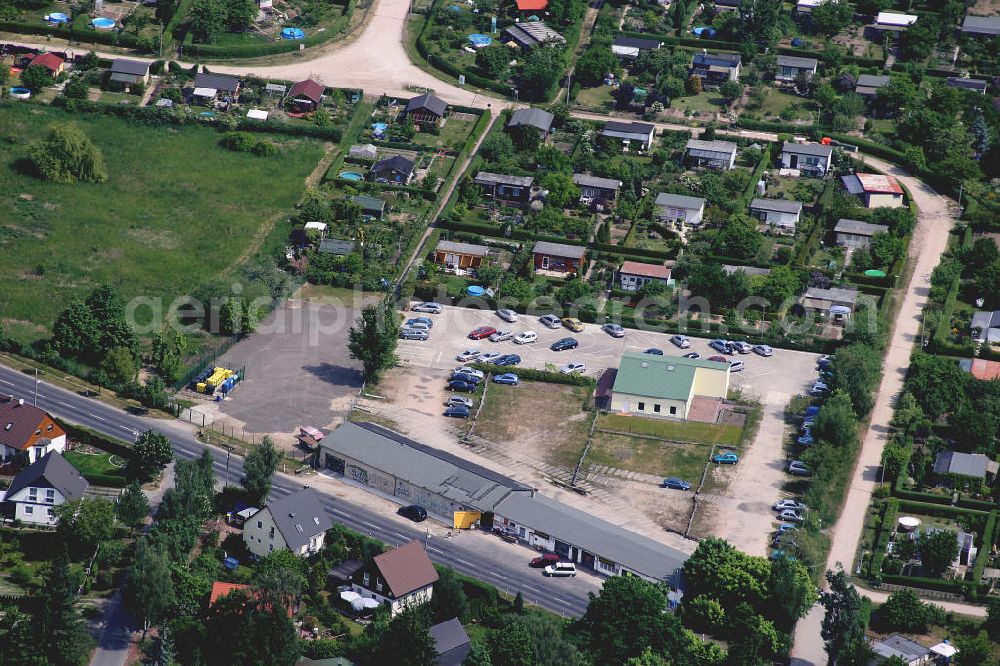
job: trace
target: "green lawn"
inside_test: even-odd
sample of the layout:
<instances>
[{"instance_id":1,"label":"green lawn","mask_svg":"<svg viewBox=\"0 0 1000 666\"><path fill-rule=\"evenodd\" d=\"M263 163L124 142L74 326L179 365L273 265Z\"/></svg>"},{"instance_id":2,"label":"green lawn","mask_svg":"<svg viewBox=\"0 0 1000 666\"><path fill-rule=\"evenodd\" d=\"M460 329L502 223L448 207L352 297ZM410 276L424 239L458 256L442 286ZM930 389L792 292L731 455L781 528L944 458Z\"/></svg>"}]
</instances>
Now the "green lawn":
<instances>
[{"instance_id":1,"label":"green lawn","mask_svg":"<svg viewBox=\"0 0 1000 666\"><path fill-rule=\"evenodd\" d=\"M118 476L123 475L123 468L115 465L110 462L111 454L105 452L101 452L94 454L86 454L73 451L66 451L63 456L69 463L84 475L95 475Z\"/></svg>"},{"instance_id":2,"label":"green lawn","mask_svg":"<svg viewBox=\"0 0 1000 666\"><path fill-rule=\"evenodd\" d=\"M805 120L811 118L812 114L803 107L809 104L808 100L776 89L768 89L767 94L762 109L765 114L769 117L780 117L781 111L795 107L789 120Z\"/></svg>"},{"instance_id":3,"label":"green lawn","mask_svg":"<svg viewBox=\"0 0 1000 666\"><path fill-rule=\"evenodd\" d=\"M671 100L671 108L682 111L688 110L703 115L709 115L723 110L723 101L721 96L716 89L709 91L703 91L696 95L682 97Z\"/></svg>"},{"instance_id":4,"label":"green lawn","mask_svg":"<svg viewBox=\"0 0 1000 666\"><path fill-rule=\"evenodd\" d=\"M265 222L291 210L303 191L305 178L315 167L323 152L319 141L273 137L280 147L279 155L268 158L228 151L219 146L220 133L209 127L155 127L135 125L109 116L71 114L61 110L28 104L0 105L0 140L4 145L4 159L0 171L0 244L5 260L0 268L0 322L31 322L40 326L20 328L36 338L45 337L58 312L73 298L81 297L102 283L113 283L126 299L141 296L166 299L164 305L219 275L248 250ZM50 184L36 177L26 156L28 143L50 126L76 122L103 152L110 176L106 184Z\"/></svg>"},{"instance_id":5,"label":"green lawn","mask_svg":"<svg viewBox=\"0 0 1000 666\"><path fill-rule=\"evenodd\" d=\"M707 423L674 421L608 414L602 414L598 420L598 429L653 436L669 440L731 446L739 445L743 427L734 425L719 425Z\"/></svg>"},{"instance_id":6,"label":"green lawn","mask_svg":"<svg viewBox=\"0 0 1000 666\"><path fill-rule=\"evenodd\" d=\"M603 86L589 87L580 89L575 99L575 103L579 106L600 111L607 111L611 109L614 101L610 94L612 89L610 86Z\"/></svg>"},{"instance_id":7,"label":"green lawn","mask_svg":"<svg viewBox=\"0 0 1000 666\"><path fill-rule=\"evenodd\" d=\"M616 435L596 432L586 461L587 465L606 465L614 468L649 474L667 476L677 476L694 485L698 483L709 458L710 448L704 445L690 444L670 444L649 439L622 435Z\"/></svg>"},{"instance_id":8,"label":"green lawn","mask_svg":"<svg viewBox=\"0 0 1000 666\"><path fill-rule=\"evenodd\" d=\"M440 128L439 135L427 132L418 132L414 134L413 143L433 148L442 148L460 150L472 131L475 121L460 120L450 117L446 121L444 126Z\"/></svg>"}]
</instances>

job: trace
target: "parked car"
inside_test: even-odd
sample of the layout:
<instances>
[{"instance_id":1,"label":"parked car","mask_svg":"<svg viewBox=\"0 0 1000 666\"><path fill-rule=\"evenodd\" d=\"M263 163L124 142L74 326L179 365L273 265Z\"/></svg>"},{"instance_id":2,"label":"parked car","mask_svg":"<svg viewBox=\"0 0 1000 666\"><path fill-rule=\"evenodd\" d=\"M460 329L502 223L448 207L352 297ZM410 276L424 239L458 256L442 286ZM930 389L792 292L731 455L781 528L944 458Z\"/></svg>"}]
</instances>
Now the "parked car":
<instances>
[{"instance_id":1,"label":"parked car","mask_svg":"<svg viewBox=\"0 0 1000 666\"><path fill-rule=\"evenodd\" d=\"M770 559L773 560L787 559L792 561L796 560L796 557L788 554L782 550L778 549L771 552Z\"/></svg>"},{"instance_id":2,"label":"parked car","mask_svg":"<svg viewBox=\"0 0 1000 666\"><path fill-rule=\"evenodd\" d=\"M797 532L799 528L795 525L791 523L781 523L777 529L777 533Z\"/></svg>"},{"instance_id":3,"label":"parked car","mask_svg":"<svg viewBox=\"0 0 1000 666\"><path fill-rule=\"evenodd\" d=\"M538 336L534 331L526 331L518 334L513 338L513 342L520 345L533 343L537 340Z\"/></svg>"},{"instance_id":4,"label":"parked car","mask_svg":"<svg viewBox=\"0 0 1000 666\"><path fill-rule=\"evenodd\" d=\"M731 373L732 372L738 372L742 371L745 367L744 362L739 360L734 360L729 363Z\"/></svg>"},{"instance_id":5,"label":"parked car","mask_svg":"<svg viewBox=\"0 0 1000 666\"><path fill-rule=\"evenodd\" d=\"M463 406L469 409L471 409L474 405L473 401L469 398L457 396L451 396L444 404L449 407L454 406Z\"/></svg>"},{"instance_id":6,"label":"parked car","mask_svg":"<svg viewBox=\"0 0 1000 666\"><path fill-rule=\"evenodd\" d=\"M418 505L409 505L403 507L398 510L398 514L415 522L423 522L427 517L427 513L426 509Z\"/></svg>"},{"instance_id":7,"label":"parked car","mask_svg":"<svg viewBox=\"0 0 1000 666\"><path fill-rule=\"evenodd\" d=\"M773 350L770 346L766 345L757 345L753 347L753 352L763 357L769 357L773 355Z\"/></svg>"},{"instance_id":8,"label":"parked car","mask_svg":"<svg viewBox=\"0 0 1000 666\"><path fill-rule=\"evenodd\" d=\"M652 355L662 356L664 354L663 351L657 348L648 348L650 349L646 349L643 353L644 353Z\"/></svg>"},{"instance_id":9,"label":"parked car","mask_svg":"<svg viewBox=\"0 0 1000 666\"><path fill-rule=\"evenodd\" d=\"M509 366L518 365L521 361L521 357L516 354L508 354L500 357L495 360L493 364L499 366Z\"/></svg>"},{"instance_id":10,"label":"parked car","mask_svg":"<svg viewBox=\"0 0 1000 666\"><path fill-rule=\"evenodd\" d=\"M476 387L475 384L468 383L460 380L453 380L448 382L447 388L452 391L468 392L470 393L474 392Z\"/></svg>"},{"instance_id":11,"label":"parked car","mask_svg":"<svg viewBox=\"0 0 1000 666\"><path fill-rule=\"evenodd\" d=\"M574 338L570 337L566 337L556 341L549 347L553 351L560 351L577 348L579 345L578 341Z\"/></svg>"},{"instance_id":12,"label":"parked car","mask_svg":"<svg viewBox=\"0 0 1000 666\"><path fill-rule=\"evenodd\" d=\"M516 386L519 382L519 378L517 374L513 373L505 373L494 376L493 381L498 384L502 384Z\"/></svg>"},{"instance_id":13,"label":"parked car","mask_svg":"<svg viewBox=\"0 0 1000 666\"><path fill-rule=\"evenodd\" d=\"M811 430L806 430L804 434L798 437L796 441L799 445L806 446L812 446L815 442L814 438L811 433Z\"/></svg>"},{"instance_id":14,"label":"parked car","mask_svg":"<svg viewBox=\"0 0 1000 666\"><path fill-rule=\"evenodd\" d=\"M681 335L675 335L670 338L670 342L679 348L684 349L688 349L691 345L691 341L687 336Z\"/></svg>"},{"instance_id":15,"label":"parked car","mask_svg":"<svg viewBox=\"0 0 1000 666\"><path fill-rule=\"evenodd\" d=\"M481 382L481 378L475 375L464 373L457 372L451 374L450 381L461 381L469 384L476 385Z\"/></svg>"},{"instance_id":16,"label":"parked car","mask_svg":"<svg viewBox=\"0 0 1000 666\"><path fill-rule=\"evenodd\" d=\"M562 324L560 318L553 314L547 314L539 318L539 321L545 326L551 329L555 329L560 328Z\"/></svg>"},{"instance_id":17,"label":"parked car","mask_svg":"<svg viewBox=\"0 0 1000 666\"><path fill-rule=\"evenodd\" d=\"M445 417L464 418L469 418L471 411L468 407L460 406L452 406L447 408L446 408L443 414Z\"/></svg>"},{"instance_id":18,"label":"parked car","mask_svg":"<svg viewBox=\"0 0 1000 666\"><path fill-rule=\"evenodd\" d=\"M586 365L583 363L575 362L571 362L561 367L558 371L562 374L584 373L586 370Z\"/></svg>"},{"instance_id":19,"label":"parked car","mask_svg":"<svg viewBox=\"0 0 1000 666\"><path fill-rule=\"evenodd\" d=\"M575 577L577 573L576 568L574 563L566 562L560 562L548 565L543 570L544 575L552 577Z\"/></svg>"},{"instance_id":20,"label":"parked car","mask_svg":"<svg viewBox=\"0 0 1000 666\"><path fill-rule=\"evenodd\" d=\"M811 388L809 392L811 395L818 396L826 394L829 390L828 385L822 382L817 381Z\"/></svg>"},{"instance_id":21,"label":"parked car","mask_svg":"<svg viewBox=\"0 0 1000 666\"><path fill-rule=\"evenodd\" d=\"M724 340L718 339L710 341L709 346L719 352L725 354L730 353L734 353L730 342Z\"/></svg>"},{"instance_id":22,"label":"parked car","mask_svg":"<svg viewBox=\"0 0 1000 666\"><path fill-rule=\"evenodd\" d=\"M472 349L468 349L463 351L456 356L456 360L461 362L465 362L474 360L478 360L482 353L480 350Z\"/></svg>"},{"instance_id":23,"label":"parked car","mask_svg":"<svg viewBox=\"0 0 1000 666\"><path fill-rule=\"evenodd\" d=\"M409 320L404 324L402 328L407 328L413 330L419 330L430 331L431 327L425 323L419 321Z\"/></svg>"},{"instance_id":24,"label":"parked car","mask_svg":"<svg viewBox=\"0 0 1000 666\"><path fill-rule=\"evenodd\" d=\"M809 405L803 414L807 417L818 415L820 408L818 405Z\"/></svg>"},{"instance_id":25,"label":"parked car","mask_svg":"<svg viewBox=\"0 0 1000 666\"><path fill-rule=\"evenodd\" d=\"M568 329L574 332L578 333L584 331L584 325L579 319L570 317L566 317L561 320L562 325Z\"/></svg>"},{"instance_id":26,"label":"parked car","mask_svg":"<svg viewBox=\"0 0 1000 666\"><path fill-rule=\"evenodd\" d=\"M497 359L504 355L500 352L491 352L483 352L476 360L477 362L484 363L494 363L496 359Z\"/></svg>"},{"instance_id":27,"label":"parked car","mask_svg":"<svg viewBox=\"0 0 1000 666\"><path fill-rule=\"evenodd\" d=\"M400 339L424 341L429 339L429 333L427 330L404 328L400 330Z\"/></svg>"},{"instance_id":28,"label":"parked car","mask_svg":"<svg viewBox=\"0 0 1000 666\"><path fill-rule=\"evenodd\" d=\"M518 314L514 311L510 309L505 308L501 308L496 311L497 316L506 321L512 323L518 321Z\"/></svg>"},{"instance_id":29,"label":"parked car","mask_svg":"<svg viewBox=\"0 0 1000 666\"><path fill-rule=\"evenodd\" d=\"M690 490L691 484L678 477L670 477L663 479L660 487L685 491Z\"/></svg>"},{"instance_id":30,"label":"parked car","mask_svg":"<svg viewBox=\"0 0 1000 666\"><path fill-rule=\"evenodd\" d=\"M726 453L718 453L712 456L712 462L720 464L734 464L738 463L739 457L736 453L728 452Z\"/></svg>"},{"instance_id":31,"label":"parked car","mask_svg":"<svg viewBox=\"0 0 1000 666\"><path fill-rule=\"evenodd\" d=\"M797 512L791 509L787 509L782 511L778 514L778 518L783 521L797 522L801 522L805 519Z\"/></svg>"},{"instance_id":32,"label":"parked car","mask_svg":"<svg viewBox=\"0 0 1000 666\"><path fill-rule=\"evenodd\" d=\"M428 329L433 328L433 322L430 318L426 317L415 317L406 321L403 327L417 328L421 327L418 325L424 325Z\"/></svg>"},{"instance_id":33,"label":"parked car","mask_svg":"<svg viewBox=\"0 0 1000 666\"><path fill-rule=\"evenodd\" d=\"M490 342L502 342L507 341L513 339L514 335L513 331L505 330L499 330L489 337Z\"/></svg>"},{"instance_id":34,"label":"parked car","mask_svg":"<svg viewBox=\"0 0 1000 666\"><path fill-rule=\"evenodd\" d=\"M817 366L819 370L825 370L831 368L833 363L833 359L830 355L820 356L817 360Z\"/></svg>"},{"instance_id":35,"label":"parked car","mask_svg":"<svg viewBox=\"0 0 1000 666\"><path fill-rule=\"evenodd\" d=\"M707 360L715 362L724 363L728 364L729 360L725 357L720 355L712 355Z\"/></svg>"},{"instance_id":36,"label":"parked car","mask_svg":"<svg viewBox=\"0 0 1000 666\"><path fill-rule=\"evenodd\" d=\"M423 302L419 303L416 303L411 307L411 311L434 314L440 314L443 310L443 306L439 304L431 302Z\"/></svg>"},{"instance_id":37,"label":"parked car","mask_svg":"<svg viewBox=\"0 0 1000 666\"><path fill-rule=\"evenodd\" d=\"M692 359L696 360L701 358L701 355L697 352L690 352L683 355L684 358Z\"/></svg>"},{"instance_id":38,"label":"parked car","mask_svg":"<svg viewBox=\"0 0 1000 666\"><path fill-rule=\"evenodd\" d=\"M803 511L807 509L806 505L796 500L790 499L780 499L772 506L773 510L778 511L786 510Z\"/></svg>"},{"instance_id":39,"label":"parked car","mask_svg":"<svg viewBox=\"0 0 1000 666\"><path fill-rule=\"evenodd\" d=\"M546 553L532 559L528 565L534 568L543 568L547 566L556 564L560 561L560 557L554 553Z\"/></svg>"},{"instance_id":40,"label":"parked car","mask_svg":"<svg viewBox=\"0 0 1000 666\"><path fill-rule=\"evenodd\" d=\"M798 476L811 476L811 472L807 466L800 461L792 461L787 468L788 473Z\"/></svg>"},{"instance_id":41,"label":"parked car","mask_svg":"<svg viewBox=\"0 0 1000 666\"><path fill-rule=\"evenodd\" d=\"M458 367L453 370L453 373L463 373L472 375L481 379L485 377L484 373L481 371L468 366L463 365Z\"/></svg>"},{"instance_id":42,"label":"parked car","mask_svg":"<svg viewBox=\"0 0 1000 666\"><path fill-rule=\"evenodd\" d=\"M625 337L626 333L625 329L621 326L613 323L609 323L602 326L602 330L608 334L615 338L620 338Z\"/></svg>"},{"instance_id":43,"label":"parked car","mask_svg":"<svg viewBox=\"0 0 1000 666\"><path fill-rule=\"evenodd\" d=\"M479 340L487 338L497 332L495 328L487 326L482 326L474 329L470 332L468 336L470 339Z\"/></svg>"},{"instance_id":44,"label":"parked car","mask_svg":"<svg viewBox=\"0 0 1000 666\"><path fill-rule=\"evenodd\" d=\"M746 342L742 341L736 341L730 343L732 349L739 354L744 355L751 353L753 349L753 346Z\"/></svg>"},{"instance_id":45,"label":"parked car","mask_svg":"<svg viewBox=\"0 0 1000 666\"><path fill-rule=\"evenodd\" d=\"M816 420L816 416L808 416L804 417L803 421L799 429L804 432L811 429L815 424Z\"/></svg>"}]
</instances>

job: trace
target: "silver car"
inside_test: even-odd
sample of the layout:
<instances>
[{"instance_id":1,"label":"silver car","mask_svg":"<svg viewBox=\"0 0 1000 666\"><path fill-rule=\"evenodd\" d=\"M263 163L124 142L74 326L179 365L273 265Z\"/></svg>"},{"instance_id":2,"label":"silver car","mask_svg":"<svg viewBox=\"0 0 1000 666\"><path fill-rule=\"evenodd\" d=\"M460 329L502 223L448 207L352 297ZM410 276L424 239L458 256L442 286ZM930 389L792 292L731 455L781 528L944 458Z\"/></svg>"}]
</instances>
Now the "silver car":
<instances>
[{"instance_id":1,"label":"silver car","mask_svg":"<svg viewBox=\"0 0 1000 666\"><path fill-rule=\"evenodd\" d=\"M446 407L459 406L465 407L471 409L474 405L473 401L469 398L458 396L451 396L445 403Z\"/></svg>"},{"instance_id":2,"label":"silver car","mask_svg":"<svg viewBox=\"0 0 1000 666\"><path fill-rule=\"evenodd\" d=\"M518 321L518 314L514 311L510 309L503 308L496 311L497 316L506 321L512 323Z\"/></svg>"},{"instance_id":3,"label":"silver car","mask_svg":"<svg viewBox=\"0 0 1000 666\"><path fill-rule=\"evenodd\" d=\"M514 337L514 332L507 330L500 330L488 337L491 342L501 342L505 341L510 340Z\"/></svg>"},{"instance_id":4,"label":"silver car","mask_svg":"<svg viewBox=\"0 0 1000 666\"><path fill-rule=\"evenodd\" d=\"M626 333L624 328L618 324L608 323L601 328L607 333L613 337L618 338L624 337Z\"/></svg>"},{"instance_id":5,"label":"silver car","mask_svg":"<svg viewBox=\"0 0 1000 666\"><path fill-rule=\"evenodd\" d=\"M548 314L539 318L539 321L545 326L551 329L557 329L562 327L562 323L560 318L553 314Z\"/></svg>"},{"instance_id":6,"label":"silver car","mask_svg":"<svg viewBox=\"0 0 1000 666\"><path fill-rule=\"evenodd\" d=\"M425 341L429 339L429 334L428 330L405 328L400 331L399 337L402 339L409 340Z\"/></svg>"},{"instance_id":7,"label":"silver car","mask_svg":"<svg viewBox=\"0 0 1000 666\"><path fill-rule=\"evenodd\" d=\"M439 304L431 302L423 302L419 303L415 303L411 308L411 311L416 312L420 312L434 314L439 314L443 311L443 307Z\"/></svg>"},{"instance_id":8,"label":"silver car","mask_svg":"<svg viewBox=\"0 0 1000 666\"><path fill-rule=\"evenodd\" d=\"M731 342L732 347L740 354L750 354L753 348L749 343L741 341Z\"/></svg>"},{"instance_id":9,"label":"silver car","mask_svg":"<svg viewBox=\"0 0 1000 666\"><path fill-rule=\"evenodd\" d=\"M681 335L675 335L670 338L670 342L679 348L684 349L688 349L691 345L691 341L687 336Z\"/></svg>"}]
</instances>

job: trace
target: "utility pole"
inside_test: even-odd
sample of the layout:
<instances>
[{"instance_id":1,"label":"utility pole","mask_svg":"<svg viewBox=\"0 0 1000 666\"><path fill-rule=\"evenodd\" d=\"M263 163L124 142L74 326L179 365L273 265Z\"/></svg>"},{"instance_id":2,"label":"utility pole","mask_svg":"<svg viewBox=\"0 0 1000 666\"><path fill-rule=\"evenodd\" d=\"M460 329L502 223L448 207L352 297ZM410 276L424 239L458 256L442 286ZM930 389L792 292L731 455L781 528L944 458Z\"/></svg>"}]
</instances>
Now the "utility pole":
<instances>
[{"instance_id":1,"label":"utility pole","mask_svg":"<svg viewBox=\"0 0 1000 666\"><path fill-rule=\"evenodd\" d=\"M39 375L40 370L36 367L34 370L34 388L33 405L37 406ZM44 376L45 372L41 371Z\"/></svg>"}]
</instances>

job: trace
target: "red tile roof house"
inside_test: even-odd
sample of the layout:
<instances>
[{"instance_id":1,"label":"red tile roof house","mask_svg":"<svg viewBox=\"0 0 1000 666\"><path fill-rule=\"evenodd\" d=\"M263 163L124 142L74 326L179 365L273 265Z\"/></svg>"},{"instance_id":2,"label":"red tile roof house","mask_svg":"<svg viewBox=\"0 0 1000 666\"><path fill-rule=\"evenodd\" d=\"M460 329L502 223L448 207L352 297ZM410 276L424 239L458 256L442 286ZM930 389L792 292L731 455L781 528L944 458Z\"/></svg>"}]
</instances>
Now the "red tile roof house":
<instances>
[{"instance_id":1,"label":"red tile roof house","mask_svg":"<svg viewBox=\"0 0 1000 666\"><path fill-rule=\"evenodd\" d=\"M352 590L365 598L371 598L389 606L391 617L411 607L430 602L433 592L433 585L438 579L438 574L426 553L420 541L412 541L402 546L376 556L362 566L350 577Z\"/></svg>"},{"instance_id":2,"label":"red tile roof house","mask_svg":"<svg viewBox=\"0 0 1000 666\"><path fill-rule=\"evenodd\" d=\"M635 261L624 261L619 271L620 289L627 291L636 291L646 283L656 281L665 284L670 280L671 269L663 265L646 263Z\"/></svg>"},{"instance_id":3,"label":"red tile roof house","mask_svg":"<svg viewBox=\"0 0 1000 666\"><path fill-rule=\"evenodd\" d=\"M534 12L537 11L544 11L548 5L548 0L516 0L516 4L519 11L525 12L530 11Z\"/></svg>"},{"instance_id":4,"label":"red tile roof house","mask_svg":"<svg viewBox=\"0 0 1000 666\"><path fill-rule=\"evenodd\" d=\"M843 176L841 179L845 188L850 194L858 196L866 208L887 207L900 207L904 206L903 197L903 191L897 180L891 175L857 173Z\"/></svg>"},{"instance_id":5,"label":"red tile roof house","mask_svg":"<svg viewBox=\"0 0 1000 666\"><path fill-rule=\"evenodd\" d=\"M293 84L288 94L294 111L304 113L315 111L320 105L322 101L323 95L325 89L323 85L311 79L307 79Z\"/></svg>"},{"instance_id":6,"label":"red tile roof house","mask_svg":"<svg viewBox=\"0 0 1000 666\"><path fill-rule=\"evenodd\" d=\"M64 71L65 62L62 58L50 53L44 53L36 56L29 62L28 67L39 65L47 68L53 76L57 76Z\"/></svg>"},{"instance_id":7,"label":"red tile roof house","mask_svg":"<svg viewBox=\"0 0 1000 666\"><path fill-rule=\"evenodd\" d=\"M7 397L0 399L0 460L8 460L20 452L27 452L29 464L35 462L51 451L62 453L66 447L66 432L43 410L27 403L22 399Z\"/></svg>"}]
</instances>

